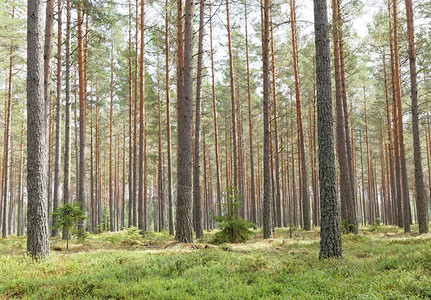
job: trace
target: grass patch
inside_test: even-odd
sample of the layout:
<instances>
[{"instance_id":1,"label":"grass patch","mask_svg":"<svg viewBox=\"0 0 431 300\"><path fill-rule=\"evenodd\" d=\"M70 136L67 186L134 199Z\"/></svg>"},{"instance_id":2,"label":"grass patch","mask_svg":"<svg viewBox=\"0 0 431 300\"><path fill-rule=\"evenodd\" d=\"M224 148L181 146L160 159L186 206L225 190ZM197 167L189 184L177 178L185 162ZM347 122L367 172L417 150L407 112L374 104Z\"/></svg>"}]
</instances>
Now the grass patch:
<instances>
[{"instance_id":1,"label":"grass patch","mask_svg":"<svg viewBox=\"0 0 431 300\"><path fill-rule=\"evenodd\" d=\"M107 233L91 235L82 243L71 241L69 253L65 251L65 242L57 238L51 240L51 248L57 247L57 251L51 251L51 260L36 262L25 255L26 239L13 237L0 242L0 298L63 299L130 299L134 298L157 299L362 299L422 299L431 298L431 237L425 236L404 235L398 230L380 225L378 232L361 229L366 235L343 235L343 259L318 260L319 242L317 230L307 232L295 229L291 240L288 229L277 229L273 240L262 240L259 229L253 240L244 244L223 244L219 246L208 244L215 232L206 232L203 240L195 244L178 244L165 232L159 233L147 232L144 239L139 239L131 232Z\"/></svg>"}]
</instances>

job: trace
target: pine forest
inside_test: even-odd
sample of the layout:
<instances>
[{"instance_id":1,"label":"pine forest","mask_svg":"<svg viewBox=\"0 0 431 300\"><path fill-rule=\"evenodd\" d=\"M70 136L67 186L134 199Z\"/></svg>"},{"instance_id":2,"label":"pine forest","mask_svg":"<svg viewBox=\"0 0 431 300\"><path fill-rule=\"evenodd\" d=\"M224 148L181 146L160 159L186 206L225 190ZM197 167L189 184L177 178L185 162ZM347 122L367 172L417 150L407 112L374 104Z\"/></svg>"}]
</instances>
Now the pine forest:
<instances>
[{"instance_id":1,"label":"pine forest","mask_svg":"<svg viewBox=\"0 0 431 300\"><path fill-rule=\"evenodd\" d=\"M431 236L428 231L431 208L431 2L424 0L308 0L304 1L286 0L0 0L0 140L0 298L65 299L431 299Z\"/></svg>"}]
</instances>

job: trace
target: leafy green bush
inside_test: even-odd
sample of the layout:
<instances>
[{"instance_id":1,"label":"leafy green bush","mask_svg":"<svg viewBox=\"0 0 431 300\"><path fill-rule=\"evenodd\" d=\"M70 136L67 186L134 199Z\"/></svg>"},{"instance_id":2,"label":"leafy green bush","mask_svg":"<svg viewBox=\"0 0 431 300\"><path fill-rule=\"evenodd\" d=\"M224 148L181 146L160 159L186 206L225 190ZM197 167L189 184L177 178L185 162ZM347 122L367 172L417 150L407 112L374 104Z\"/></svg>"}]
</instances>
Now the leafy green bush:
<instances>
[{"instance_id":1,"label":"leafy green bush","mask_svg":"<svg viewBox=\"0 0 431 300\"><path fill-rule=\"evenodd\" d=\"M227 188L227 204L224 205L223 210L223 216L217 216L213 215L214 219L219 223L219 227L221 230L216 233L212 239L212 243L217 244L226 243L243 243L249 240L256 234L251 228L256 228L256 224L248 221L238 216L237 211L240 205L239 200L239 196L235 187L231 188L232 189Z\"/></svg>"}]
</instances>

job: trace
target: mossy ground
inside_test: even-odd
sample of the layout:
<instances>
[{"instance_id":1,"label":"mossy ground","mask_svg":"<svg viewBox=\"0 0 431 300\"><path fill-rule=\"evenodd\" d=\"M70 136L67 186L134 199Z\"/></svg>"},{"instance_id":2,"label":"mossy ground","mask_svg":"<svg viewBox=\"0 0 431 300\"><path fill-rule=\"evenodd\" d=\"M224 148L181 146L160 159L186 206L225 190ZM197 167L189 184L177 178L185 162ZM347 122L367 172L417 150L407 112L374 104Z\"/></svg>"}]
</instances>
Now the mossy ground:
<instances>
[{"instance_id":1,"label":"mossy ground","mask_svg":"<svg viewBox=\"0 0 431 300\"><path fill-rule=\"evenodd\" d=\"M70 252L65 252L65 242L57 238L51 240L51 260L35 262L25 254L26 239L13 237L0 241L0 298L62 299L283 299L431 299L431 237L427 235L405 235L395 227L378 226L361 228L361 235L343 235L343 259L318 260L319 234L317 230L308 232L295 230L290 240L288 229L277 229L273 240L263 240L260 231L251 242L244 244L225 244L217 246L208 243L214 231L205 233L204 239L193 244L177 244L166 232L158 233L148 232L145 239L138 239L132 234L126 232L91 235L83 242L70 241Z\"/></svg>"}]
</instances>

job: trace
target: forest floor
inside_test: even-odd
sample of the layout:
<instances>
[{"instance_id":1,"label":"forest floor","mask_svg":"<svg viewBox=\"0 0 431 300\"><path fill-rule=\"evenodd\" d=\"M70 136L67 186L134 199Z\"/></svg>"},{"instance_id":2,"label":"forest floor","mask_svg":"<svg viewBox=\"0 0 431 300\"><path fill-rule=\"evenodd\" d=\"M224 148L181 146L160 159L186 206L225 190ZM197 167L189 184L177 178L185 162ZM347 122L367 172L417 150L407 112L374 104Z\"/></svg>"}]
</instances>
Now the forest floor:
<instances>
[{"instance_id":1,"label":"forest floor","mask_svg":"<svg viewBox=\"0 0 431 300\"><path fill-rule=\"evenodd\" d=\"M309 232L294 229L293 238L289 238L289 229L276 229L274 239L263 241L261 231L249 243L213 245L209 243L215 231L205 232L204 239L193 244L178 244L166 232L158 233L148 232L145 239L138 238L133 231L90 235L83 241L71 240L69 252L65 252L65 241L58 238L51 239L51 259L44 261L34 261L26 255L26 238L11 237L6 240L0 238L0 299L19 298L44 299L240 299L418 299L431 298L431 235L404 235L399 228L387 226L361 227L360 235L343 235L343 259L319 260L319 233L317 229ZM413 233L418 231L417 227L412 226Z\"/></svg>"}]
</instances>

